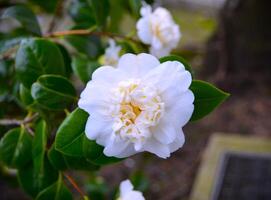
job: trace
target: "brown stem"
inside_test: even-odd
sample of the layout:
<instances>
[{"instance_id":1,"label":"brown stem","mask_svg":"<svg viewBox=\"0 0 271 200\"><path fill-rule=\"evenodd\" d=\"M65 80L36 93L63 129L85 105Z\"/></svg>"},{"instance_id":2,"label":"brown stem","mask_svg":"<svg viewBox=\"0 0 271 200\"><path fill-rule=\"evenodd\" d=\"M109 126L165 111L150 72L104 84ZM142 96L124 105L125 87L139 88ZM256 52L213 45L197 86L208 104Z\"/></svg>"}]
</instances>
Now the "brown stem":
<instances>
[{"instance_id":1,"label":"brown stem","mask_svg":"<svg viewBox=\"0 0 271 200\"><path fill-rule=\"evenodd\" d=\"M62 0L58 0L57 3L53 17L48 27L48 31L49 33L53 31L53 30L56 26L56 22L59 15L60 16L62 12L63 2Z\"/></svg>"},{"instance_id":2,"label":"brown stem","mask_svg":"<svg viewBox=\"0 0 271 200\"><path fill-rule=\"evenodd\" d=\"M121 39L125 39L135 43L141 43L140 41L133 38L117 34L108 32L97 32L92 30L84 29L79 29L77 30L73 30L59 31L47 34L45 37L57 37L71 35L90 35L103 36L112 38Z\"/></svg>"},{"instance_id":3,"label":"brown stem","mask_svg":"<svg viewBox=\"0 0 271 200\"><path fill-rule=\"evenodd\" d=\"M86 196L85 194L80 188L72 177L65 173L62 174L65 176L65 177L71 184L78 192L82 197L84 200Z\"/></svg>"},{"instance_id":4,"label":"brown stem","mask_svg":"<svg viewBox=\"0 0 271 200\"><path fill-rule=\"evenodd\" d=\"M0 120L0 125L8 126L11 125L15 125L19 126L20 125L24 125L29 123L33 121L38 115L38 113L35 113L35 114L29 117L27 117L23 120L11 119L4 119Z\"/></svg>"}]
</instances>

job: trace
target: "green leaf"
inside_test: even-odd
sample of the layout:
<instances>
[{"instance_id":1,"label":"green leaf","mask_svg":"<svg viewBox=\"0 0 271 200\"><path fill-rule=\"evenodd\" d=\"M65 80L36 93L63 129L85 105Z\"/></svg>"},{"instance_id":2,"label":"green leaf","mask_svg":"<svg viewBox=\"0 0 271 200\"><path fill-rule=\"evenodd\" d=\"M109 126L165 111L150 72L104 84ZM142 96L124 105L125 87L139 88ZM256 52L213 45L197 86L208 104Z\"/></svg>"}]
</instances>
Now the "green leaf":
<instances>
[{"instance_id":1,"label":"green leaf","mask_svg":"<svg viewBox=\"0 0 271 200\"><path fill-rule=\"evenodd\" d=\"M102 50L100 38L96 36L82 36L74 35L72 36L67 36L66 35L65 40L80 53L84 54L90 58L94 59L102 53Z\"/></svg>"},{"instance_id":2,"label":"green leaf","mask_svg":"<svg viewBox=\"0 0 271 200\"><path fill-rule=\"evenodd\" d=\"M52 13L54 12L56 8L59 1L63 1L61 0L51 0L47 1L41 0L30 0L31 2L36 4L41 7L41 8L47 12Z\"/></svg>"},{"instance_id":3,"label":"green leaf","mask_svg":"<svg viewBox=\"0 0 271 200\"><path fill-rule=\"evenodd\" d=\"M56 135L56 149L65 155L65 160L70 161L66 159L67 156L77 156L79 160L82 159L82 163L86 157L86 159L90 162L96 165L104 165L113 163L118 162L122 160L114 157L108 157L103 154L103 147L99 145L94 141L92 141L86 138L84 130L85 130L85 126L87 119L89 115L84 111L78 108L68 115L68 116L62 123L59 128ZM80 157L85 156L85 158ZM74 157L71 158L75 159Z\"/></svg>"},{"instance_id":4,"label":"green leaf","mask_svg":"<svg viewBox=\"0 0 271 200\"><path fill-rule=\"evenodd\" d=\"M113 157L108 157L104 155L103 150L104 148L100 145L98 145L95 141L87 139L84 133L83 148L83 152L85 157L91 162L97 165L105 165L114 163L122 161L124 159L121 159Z\"/></svg>"},{"instance_id":5,"label":"green leaf","mask_svg":"<svg viewBox=\"0 0 271 200\"><path fill-rule=\"evenodd\" d=\"M16 55L16 71L19 79L26 88L30 88L32 84L36 81L38 77L44 74L51 74L66 75L65 67L62 54L58 47L54 43L44 39L24 39L21 43Z\"/></svg>"},{"instance_id":6,"label":"green leaf","mask_svg":"<svg viewBox=\"0 0 271 200\"><path fill-rule=\"evenodd\" d=\"M203 81L195 80L191 84L190 88L194 94L195 98L194 105L194 111L190 121L195 121L202 118L207 115L211 112L227 98L229 97L229 94L224 92L223 91L208 83Z\"/></svg>"},{"instance_id":7,"label":"green leaf","mask_svg":"<svg viewBox=\"0 0 271 200\"><path fill-rule=\"evenodd\" d=\"M159 59L161 63L168 61L178 61L182 63L187 71L188 71L192 74L193 74L192 70L190 66L187 61L183 58L179 56L175 55L169 55L171 56L166 56Z\"/></svg>"},{"instance_id":8,"label":"green leaf","mask_svg":"<svg viewBox=\"0 0 271 200\"><path fill-rule=\"evenodd\" d=\"M56 141L55 139L56 144L55 148L59 151L66 155L75 156L81 156L83 155L82 150L82 145L85 127L86 122L88 117L88 114L84 111L78 108L71 113L70 113L62 123L57 131L56 136Z\"/></svg>"},{"instance_id":9,"label":"green leaf","mask_svg":"<svg viewBox=\"0 0 271 200\"><path fill-rule=\"evenodd\" d=\"M87 160L86 158L78 156L70 156L64 155L64 158L67 165L69 169L76 170L80 170L93 171L99 169L99 166L92 163Z\"/></svg>"},{"instance_id":10,"label":"green leaf","mask_svg":"<svg viewBox=\"0 0 271 200\"><path fill-rule=\"evenodd\" d=\"M19 168L17 176L18 176L18 180L20 184L24 191L33 197L34 197L41 191L52 184L57 181L58 177L58 173L48 160L47 156L44 157L43 166L43 170L36 174L34 168L33 163L31 163L23 168Z\"/></svg>"},{"instance_id":11,"label":"green leaf","mask_svg":"<svg viewBox=\"0 0 271 200\"><path fill-rule=\"evenodd\" d=\"M31 88L31 94L34 100L40 105L44 108L49 109L56 110L60 110L64 109L71 103L75 101L76 96L76 92L73 86L69 81L69 80L61 76L55 75L43 75L38 78L37 82L34 83Z\"/></svg>"},{"instance_id":12,"label":"green leaf","mask_svg":"<svg viewBox=\"0 0 271 200\"><path fill-rule=\"evenodd\" d=\"M100 66L100 64L94 61L90 61L90 60L84 57L80 56L75 56L77 57L73 57L72 64L72 68L74 72L79 78L83 83L87 83L91 78L92 73Z\"/></svg>"},{"instance_id":13,"label":"green leaf","mask_svg":"<svg viewBox=\"0 0 271 200\"><path fill-rule=\"evenodd\" d=\"M46 152L47 139L48 129L46 124L44 120L40 120L36 126L35 131L32 148L32 155L34 170L34 174L40 175L38 174L43 174L44 160L45 150Z\"/></svg>"},{"instance_id":14,"label":"green leaf","mask_svg":"<svg viewBox=\"0 0 271 200\"><path fill-rule=\"evenodd\" d=\"M65 67L66 75L66 77L70 77L70 76L72 73L72 68L71 63L72 61L68 51L67 50L63 45L58 44L58 46L62 54Z\"/></svg>"},{"instance_id":15,"label":"green leaf","mask_svg":"<svg viewBox=\"0 0 271 200\"><path fill-rule=\"evenodd\" d=\"M55 149L55 142L51 147L48 152L48 158L52 165L58 170L62 171L67 169L67 167L66 163L64 159L64 157L61 152L60 152Z\"/></svg>"},{"instance_id":16,"label":"green leaf","mask_svg":"<svg viewBox=\"0 0 271 200\"><path fill-rule=\"evenodd\" d=\"M94 0L88 0L89 5L90 5L95 16L96 22L98 26L105 26L106 24L107 18L109 14L110 10L110 5L108 0L98 0L100 1Z\"/></svg>"},{"instance_id":17,"label":"green leaf","mask_svg":"<svg viewBox=\"0 0 271 200\"><path fill-rule=\"evenodd\" d=\"M61 176L59 173L59 177L57 181L58 182L56 182L43 190L43 191L40 192L36 198L36 200L71 200L73 199L72 196L71 192L70 192L63 182L62 174Z\"/></svg>"},{"instance_id":18,"label":"green leaf","mask_svg":"<svg viewBox=\"0 0 271 200\"><path fill-rule=\"evenodd\" d=\"M0 143L0 160L4 162L7 166L17 168L22 167L27 164L30 160L32 158L28 155L31 155L32 138L31 137L26 131L25 129L21 128L16 128L7 132L1 140Z\"/></svg>"},{"instance_id":19,"label":"green leaf","mask_svg":"<svg viewBox=\"0 0 271 200\"><path fill-rule=\"evenodd\" d=\"M34 13L27 7L23 5L15 5L17 6L13 6L5 10L5 11L2 16L2 18L13 18L20 22L23 27L30 32L36 35L41 36L41 31L36 17Z\"/></svg>"},{"instance_id":20,"label":"green leaf","mask_svg":"<svg viewBox=\"0 0 271 200\"><path fill-rule=\"evenodd\" d=\"M23 104L27 106L33 103L33 98L32 98L30 90L22 85L21 83L19 87L19 92L20 98Z\"/></svg>"},{"instance_id":21,"label":"green leaf","mask_svg":"<svg viewBox=\"0 0 271 200\"><path fill-rule=\"evenodd\" d=\"M145 176L144 171L135 171L130 178L131 181L136 191L137 190L144 192L148 189L149 185L149 181L147 177Z\"/></svg>"},{"instance_id":22,"label":"green leaf","mask_svg":"<svg viewBox=\"0 0 271 200\"><path fill-rule=\"evenodd\" d=\"M133 15L137 18L141 17L140 16L140 9L142 5L142 1L140 0L129 0L129 5L132 11Z\"/></svg>"},{"instance_id":23,"label":"green leaf","mask_svg":"<svg viewBox=\"0 0 271 200\"><path fill-rule=\"evenodd\" d=\"M0 40L0 53L1 53L5 52L11 48L12 48L20 43L22 39L26 38L24 37L17 37L13 38L7 38Z\"/></svg>"},{"instance_id":24,"label":"green leaf","mask_svg":"<svg viewBox=\"0 0 271 200\"><path fill-rule=\"evenodd\" d=\"M82 28L88 28L96 24L96 20L93 12L91 7L90 6L87 2L87 0L75 0L73 1L72 1L69 7L69 13L72 18L76 23L76 25L81 27Z\"/></svg>"}]
</instances>

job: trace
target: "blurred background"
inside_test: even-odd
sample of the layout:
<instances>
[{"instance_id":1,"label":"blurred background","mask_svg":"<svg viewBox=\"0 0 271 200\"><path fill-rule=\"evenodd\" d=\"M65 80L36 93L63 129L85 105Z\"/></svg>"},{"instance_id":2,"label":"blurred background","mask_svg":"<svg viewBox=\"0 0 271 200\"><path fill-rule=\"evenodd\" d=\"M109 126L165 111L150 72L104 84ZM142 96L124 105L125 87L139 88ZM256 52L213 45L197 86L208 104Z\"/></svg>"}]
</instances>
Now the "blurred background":
<instances>
[{"instance_id":1,"label":"blurred background","mask_svg":"<svg viewBox=\"0 0 271 200\"><path fill-rule=\"evenodd\" d=\"M231 97L225 102L212 114L198 122L189 124L185 127L186 141L184 147L173 154L169 159L165 160L149 155L138 155L128 159L122 163L104 167L99 174L98 184L109 184L105 189L118 186L120 181L130 176L134 176L144 193L146 199L165 200L185 200L189 199L198 172L201 164L204 160L203 153L208 145L210 137L217 132L240 135L247 137L251 136L270 140L271 136L271 35L271 1L264 0L156 0L153 7L163 6L171 11L175 20L180 26L182 37L178 47L174 52L188 60L194 72L196 78L208 81L230 93ZM0 199L19 199L28 199L16 186L16 181L5 181L10 178L0 175ZM64 12L59 16L54 25L54 30L64 30L72 22ZM127 15L122 18L120 32L127 34L127 30L134 29L135 20ZM37 16L42 25L43 30L47 30L52 17L42 13ZM0 21L0 32L6 33L13 28L9 21ZM0 6L1 12L11 4L15 4L21 1L6 1L0 0ZM91 181L91 176L82 172L74 174L78 179L82 179L81 184L85 184L86 177ZM90 182L84 186L90 193L94 191L98 193L103 191L96 191L95 186ZM64 4L68 4L70 0L66 0ZM3 193L7 194L2 198ZM3 97L1 93L0 100Z\"/></svg>"}]
</instances>

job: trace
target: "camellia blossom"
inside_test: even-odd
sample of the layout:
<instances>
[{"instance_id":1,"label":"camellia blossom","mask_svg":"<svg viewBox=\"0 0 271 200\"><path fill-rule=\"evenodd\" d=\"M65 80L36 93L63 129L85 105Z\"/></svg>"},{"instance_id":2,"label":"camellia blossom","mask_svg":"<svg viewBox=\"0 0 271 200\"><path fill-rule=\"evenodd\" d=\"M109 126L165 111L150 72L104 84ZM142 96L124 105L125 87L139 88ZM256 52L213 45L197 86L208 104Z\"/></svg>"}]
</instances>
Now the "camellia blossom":
<instances>
[{"instance_id":1,"label":"camellia blossom","mask_svg":"<svg viewBox=\"0 0 271 200\"><path fill-rule=\"evenodd\" d=\"M118 62L119 58L119 55L121 48L120 46L116 45L116 43L113 39L109 39L109 46L110 47L106 48L104 58L104 63L105 65L116 66Z\"/></svg>"},{"instance_id":2,"label":"camellia blossom","mask_svg":"<svg viewBox=\"0 0 271 200\"><path fill-rule=\"evenodd\" d=\"M140 12L142 17L139 20L136 25L137 29L138 36L143 43L150 45L150 53L158 58L169 55L170 51L175 48L176 48L181 37L181 32L180 34L179 26L174 22L172 17L170 13L167 9L160 7L157 8L152 12L151 6L146 5L141 8Z\"/></svg>"},{"instance_id":3,"label":"camellia blossom","mask_svg":"<svg viewBox=\"0 0 271 200\"><path fill-rule=\"evenodd\" d=\"M140 152L147 151L155 154L160 157L165 158L169 157L171 153L182 147L184 140L184 136L182 128L189 120L194 110L194 96L189 87L192 80L190 72L186 70L182 63L175 61L168 61L160 64L159 60L155 57L149 54L142 53L138 55L130 54L126 54L121 57L116 68L109 66L103 66L97 69L92 75L92 80L88 82L86 87L81 94L78 106L90 114L86 124L85 132L87 137L92 140L105 147L104 154L108 156L114 156L119 158L123 158Z\"/></svg>"},{"instance_id":4,"label":"camellia blossom","mask_svg":"<svg viewBox=\"0 0 271 200\"><path fill-rule=\"evenodd\" d=\"M133 191L133 186L129 180L124 180L126 181L122 181L120 185L120 195L118 199L116 200L145 200L144 196L143 196L142 192L134 190Z\"/></svg>"}]
</instances>

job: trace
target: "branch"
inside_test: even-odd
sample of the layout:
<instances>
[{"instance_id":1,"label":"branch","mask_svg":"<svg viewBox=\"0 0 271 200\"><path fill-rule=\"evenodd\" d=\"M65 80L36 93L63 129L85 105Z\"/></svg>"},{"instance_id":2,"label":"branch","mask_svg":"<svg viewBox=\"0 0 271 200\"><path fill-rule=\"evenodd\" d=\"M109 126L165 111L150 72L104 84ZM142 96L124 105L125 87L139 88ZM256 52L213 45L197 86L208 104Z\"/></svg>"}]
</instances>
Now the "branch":
<instances>
[{"instance_id":1,"label":"branch","mask_svg":"<svg viewBox=\"0 0 271 200\"><path fill-rule=\"evenodd\" d=\"M134 38L121 35L113 33L107 32L97 32L92 30L86 29L77 29L79 30L75 30L59 31L55 32L45 35L45 37L58 37L70 35L91 35L100 36L109 37L115 39L123 39L128 40L135 43L142 43L138 40L134 39Z\"/></svg>"},{"instance_id":2,"label":"branch","mask_svg":"<svg viewBox=\"0 0 271 200\"><path fill-rule=\"evenodd\" d=\"M0 125L8 126L11 125L16 125L18 126L27 124L33 121L38 115L38 113L35 113L35 114L29 117L28 116L24 119L23 120L11 119L4 119L0 120Z\"/></svg>"},{"instance_id":3,"label":"branch","mask_svg":"<svg viewBox=\"0 0 271 200\"><path fill-rule=\"evenodd\" d=\"M52 32L53 30L56 26L56 21L59 15L61 15L62 12L63 2L62 0L58 0L57 3L53 17L48 27L48 32Z\"/></svg>"},{"instance_id":4,"label":"branch","mask_svg":"<svg viewBox=\"0 0 271 200\"><path fill-rule=\"evenodd\" d=\"M86 199L87 195L83 192L75 181L72 177L65 173L62 174L65 176L65 177L77 191L82 197L84 199Z\"/></svg>"}]
</instances>

